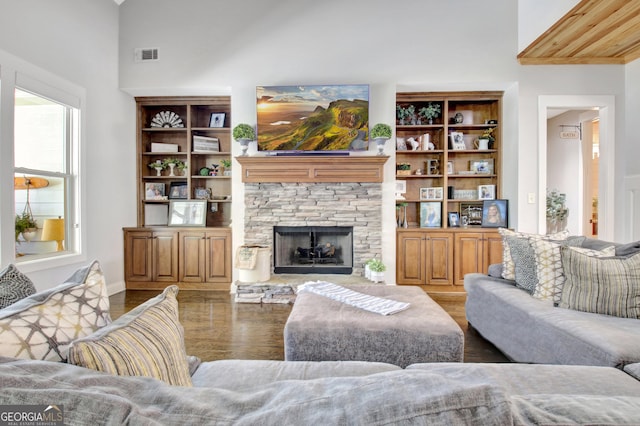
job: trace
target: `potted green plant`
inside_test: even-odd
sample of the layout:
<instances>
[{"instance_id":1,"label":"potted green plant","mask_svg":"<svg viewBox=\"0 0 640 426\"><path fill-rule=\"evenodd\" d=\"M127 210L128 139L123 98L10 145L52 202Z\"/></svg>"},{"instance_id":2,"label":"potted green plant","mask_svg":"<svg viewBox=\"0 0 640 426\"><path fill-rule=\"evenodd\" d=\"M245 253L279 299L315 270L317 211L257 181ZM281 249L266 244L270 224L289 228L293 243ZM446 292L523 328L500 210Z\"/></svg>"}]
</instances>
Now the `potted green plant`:
<instances>
[{"instance_id":1,"label":"potted green plant","mask_svg":"<svg viewBox=\"0 0 640 426\"><path fill-rule=\"evenodd\" d=\"M246 154L249 142L255 140L255 133L254 128L244 122L235 126L232 133L233 138L241 144L242 148L242 156L246 156Z\"/></svg>"},{"instance_id":2,"label":"potted green plant","mask_svg":"<svg viewBox=\"0 0 640 426\"><path fill-rule=\"evenodd\" d=\"M186 167L186 163L181 160L177 158L165 158L163 161L165 168L169 167L170 171L169 177L170 176L175 176L174 171L175 168L182 172Z\"/></svg>"},{"instance_id":3,"label":"potted green plant","mask_svg":"<svg viewBox=\"0 0 640 426\"><path fill-rule=\"evenodd\" d=\"M386 267L380 260L376 259L371 259L368 263L371 274L371 280L376 283L384 281L384 272L386 271Z\"/></svg>"},{"instance_id":4,"label":"potted green plant","mask_svg":"<svg viewBox=\"0 0 640 426\"><path fill-rule=\"evenodd\" d=\"M566 225L565 221L569 214L569 210L566 206L566 194L563 194L554 189L547 192L546 203L546 215L548 223L549 232L558 232L563 230Z\"/></svg>"},{"instance_id":5,"label":"potted green plant","mask_svg":"<svg viewBox=\"0 0 640 426\"><path fill-rule=\"evenodd\" d=\"M407 109L399 105L397 105L396 110L396 115L398 120L398 124L401 125L405 125L405 121L409 114L408 113Z\"/></svg>"},{"instance_id":6,"label":"potted green plant","mask_svg":"<svg viewBox=\"0 0 640 426\"><path fill-rule=\"evenodd\" d=\"M440 104L436 103L429 102L426 106L421 108L418 112L419 116L427 120L428 124L433 124L433 120L439 116L441 112Z\"/></svg>"},{"instance_id":7,"label":"potted green plant","mask_svg":"<svg viewBox=\"0 0 640 426\"><path fill-rule=\"evenodd\" d=\"M399 175L410 175L411 173L411 167L410 163L397 163L396 168L396 174Z\"/></svg>"},{"instance_id":8,"label":"potted green plant","mask_svg":"<svg viewBox=\"0 0 640 426\"><path fill-rule=\"evenodd\" d=\"M370 138L374 139L377 145L378 151L377 155L383 155L385 141L392 137L392 130L390 126L383 123L379 123L374 125L370 132Z\"/></svg>"},{"instance_id":9,"label":"potted green plant","mask_svg":"<svg viewBox=\"0 0 640 426\"><path fill-rule=\"evenodd\" d=\"M34 218L26 210L20 215L16 215L15 222L15 240L18 241L18 236L22 233L24 238L24 234L28 232L34 232L37 228L37 224ZM30 240L30 238L25 238L26 241Z\"/></svg>"},{"instance_id":10,"label":"potted green plant","mask_svg":"<svg viewBox=\"0 0 640 426\"><path fill-rule=\"evenodd\" d=\"M230 159L221 159L220 161L223 168L223 175L226 176L230 176L231 174L231 169L232 163Z\"/></svg>"},{"instance_id":11,"label":"potted green plant","mask_svg":"<svg viewBox=\"0 0 640 426\"><path fill-rule=\"evenodd\" d=\"M148 167L156 170L157 174L157 176L161 176L161 172L167 167L165 163L161 160L157 160L148 164Z\"/></svg>"}]
</instances>

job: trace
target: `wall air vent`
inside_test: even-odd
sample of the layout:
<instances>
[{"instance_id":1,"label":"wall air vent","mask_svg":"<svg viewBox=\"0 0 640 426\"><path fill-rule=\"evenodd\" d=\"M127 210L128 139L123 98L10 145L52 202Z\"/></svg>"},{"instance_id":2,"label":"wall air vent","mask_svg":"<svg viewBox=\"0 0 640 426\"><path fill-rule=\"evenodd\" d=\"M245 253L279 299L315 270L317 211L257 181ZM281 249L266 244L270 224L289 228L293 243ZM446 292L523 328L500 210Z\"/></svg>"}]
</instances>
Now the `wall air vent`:
<instances>
[{"instance_id":1,"label":"wall air vent","mask_svg":"<svg viewBox=\"0 0 640 426\"><path fill-rule=\"evenodd\" d=\"M152 61L158 61L158 48L135 48L135 62Z\"/></svg>"}]
</instances>

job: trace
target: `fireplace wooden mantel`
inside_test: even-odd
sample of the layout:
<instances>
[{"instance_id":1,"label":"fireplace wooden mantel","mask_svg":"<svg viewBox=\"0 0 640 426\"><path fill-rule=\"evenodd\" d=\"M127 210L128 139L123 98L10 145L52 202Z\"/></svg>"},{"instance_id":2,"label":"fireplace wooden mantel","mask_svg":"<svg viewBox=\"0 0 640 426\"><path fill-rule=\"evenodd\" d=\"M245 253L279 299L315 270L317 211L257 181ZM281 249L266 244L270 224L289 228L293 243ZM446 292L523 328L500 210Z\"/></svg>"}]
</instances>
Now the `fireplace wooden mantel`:
<instances>
[{"instance_id":1,"label":"fireplace wooden mantel","mask_svg":"<svg viewBox=\"0 0 640 426\"><path fill-rule=\"evenodd\" d=\"M383 167L389 156L383 156L239 156L235 159L242 165L242 182L247 183L308 183L333 182L383 183Z\"/></svg>"}]
</instances>

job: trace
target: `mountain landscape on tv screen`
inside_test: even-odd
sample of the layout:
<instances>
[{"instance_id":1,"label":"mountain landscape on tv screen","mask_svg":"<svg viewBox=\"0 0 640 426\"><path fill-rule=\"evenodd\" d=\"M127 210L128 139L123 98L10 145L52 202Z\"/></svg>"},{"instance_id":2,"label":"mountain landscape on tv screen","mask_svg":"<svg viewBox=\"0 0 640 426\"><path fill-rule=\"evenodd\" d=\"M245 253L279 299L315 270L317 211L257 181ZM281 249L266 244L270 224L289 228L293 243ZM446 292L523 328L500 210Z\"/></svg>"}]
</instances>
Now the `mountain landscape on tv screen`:
<instances>
[{"instance_id":1,"label":"mountain landscape on tv screen","mask_svg":"<svg viewBox=\"0 0 640 426\"><path fill-rule=\"evenodd\" d=\"M258 149L266 151L337 151L360 150L367 148L368 122L368 86L275 86L258 88L258 139Z\"/></svg>"}]
</instances>

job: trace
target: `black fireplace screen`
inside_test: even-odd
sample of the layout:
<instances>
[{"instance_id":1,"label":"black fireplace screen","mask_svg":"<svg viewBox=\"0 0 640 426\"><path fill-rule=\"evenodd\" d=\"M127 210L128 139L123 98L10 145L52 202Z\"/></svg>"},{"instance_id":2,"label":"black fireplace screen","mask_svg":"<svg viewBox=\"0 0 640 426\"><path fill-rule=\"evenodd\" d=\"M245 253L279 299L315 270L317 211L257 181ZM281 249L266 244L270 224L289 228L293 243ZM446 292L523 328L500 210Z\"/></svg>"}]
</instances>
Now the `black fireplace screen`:
<instances>
[{"instance_id":1,"label":"black fireplace screen","mask_svg":"<svg viewBox=\"0 0 640 426\"><path fill-rule=\"evenodd\" d=\"M345 227L305 226L300 227L286 226L275 226L274 231L274 273L314 273L351 274L353 267L353 227Z\"/></svg>"}]
</instances>

